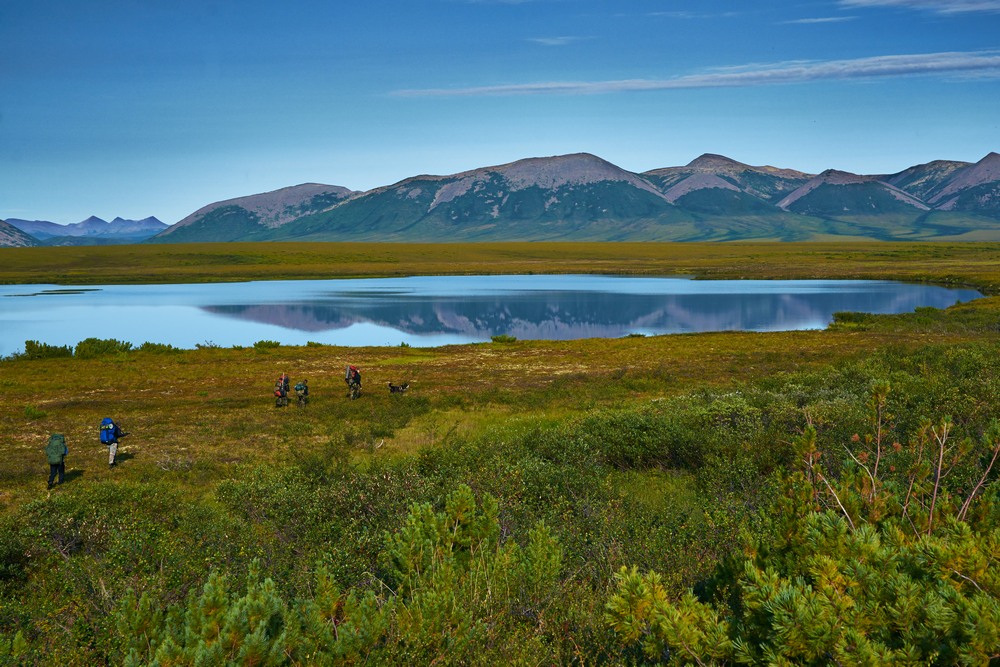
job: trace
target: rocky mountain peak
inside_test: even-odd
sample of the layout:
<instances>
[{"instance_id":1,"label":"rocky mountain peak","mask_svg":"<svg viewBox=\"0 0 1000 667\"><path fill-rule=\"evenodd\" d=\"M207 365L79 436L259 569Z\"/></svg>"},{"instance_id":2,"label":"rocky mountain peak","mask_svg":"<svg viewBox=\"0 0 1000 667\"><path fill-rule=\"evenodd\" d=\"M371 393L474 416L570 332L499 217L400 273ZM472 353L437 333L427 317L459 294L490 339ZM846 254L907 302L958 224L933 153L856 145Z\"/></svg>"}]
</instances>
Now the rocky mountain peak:
<instances>
[{"instance_id":1,"label":"rocky mountain peak","mask_svg":"<svg viewBox=\"0 0 1000 667\"><path fill-rule=\"evenodd\" d=\"M431 208L451 201L461 196L498 176L514 192L534 187L544 190L557 190L564 187L583 186L607 181L624 182L650 193L662 199L664 195L644 179L588 152L557 156L528 158L506 164L464 172L448 177L436 177L440 180L451 181L438 190Z\"/></svg>"},{"instance_id":2,"label":"rocky mountain peak","mask_svg":"<svg viewBox=\"0 0 1000 667\"><path fill-rule=\"evenodd\" d=\"M719 154L705 153L688 163L687 167L693 169L713 171L729 171L733 170L740 171L746 170L751 168L750 166Z\"/></svg>"},{"instance_id":3,"label":"rocky mountain peak","mask_svg":"<svg viewBox=\"0 0 1000 667\"><path fill-rule=\"evenodd\" d=\"M933 204L940 204L950 197L966 190L990 183L1000 181L1000 155L996 152L991 152L978 162L963 169L956 173L955 177L939 192L928 201Z\"/></svg>"}]
</instances>

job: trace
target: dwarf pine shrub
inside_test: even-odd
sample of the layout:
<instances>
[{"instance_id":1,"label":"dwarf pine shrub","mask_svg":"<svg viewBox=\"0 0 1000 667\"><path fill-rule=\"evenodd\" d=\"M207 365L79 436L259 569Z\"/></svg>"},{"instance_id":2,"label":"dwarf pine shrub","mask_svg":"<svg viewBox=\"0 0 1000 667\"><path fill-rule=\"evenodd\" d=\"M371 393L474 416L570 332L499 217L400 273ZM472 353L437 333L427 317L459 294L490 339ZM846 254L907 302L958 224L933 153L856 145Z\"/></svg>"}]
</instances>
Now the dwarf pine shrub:
<instances>
[{"instance_id":1,"label":"dwarf pine shrub","mask_svg":"<svg viewBox=\"0 0 1000 667\"><path fill-rule=\"evenodd\" d=\"M72 357L73 351L70 346L55 346L28 339L25 343L25 351L21 358L30 360L54 358L61 358Z\"/></svg>"},{"instance_id":2,"label":"dwarf pine shrub","mask_svg":"<svg viewBox=\"0 0 1000 667\"><path fill-rule=\"evenodd\" d=\"M91 337L79 342L76 347L74 354L77 359L90 359L127 352L132 349L132 344L126 341L119 341L115 339L100 339Z\"/></svg>"}]
</instances>

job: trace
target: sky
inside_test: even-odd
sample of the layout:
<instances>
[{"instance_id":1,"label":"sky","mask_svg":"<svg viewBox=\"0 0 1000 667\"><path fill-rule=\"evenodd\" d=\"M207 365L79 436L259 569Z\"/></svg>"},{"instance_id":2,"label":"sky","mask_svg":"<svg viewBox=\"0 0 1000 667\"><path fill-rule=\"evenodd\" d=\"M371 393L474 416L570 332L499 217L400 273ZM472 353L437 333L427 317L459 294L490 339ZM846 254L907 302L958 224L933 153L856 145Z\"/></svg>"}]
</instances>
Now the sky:
<instances>
[{"instance_id":1,"label":"sky","mask_svg":"<svg viewBox=\"0 0 1000 667\"><path fill-rule=\"evenodd\" d=\"M718 153L751 165L769 165L815 173L831 168L866 174L888 174L937 159L975 161L1000 148L1000 0L791 0L783 2L700 0L286 0L4 0L0 5L0 217L75 223L89 217L139 219L154 215L168 225L213 202L313 181L362 191L421 174L449 174L524 158L589 152L633 172L686 164L703 153Z\"/></svg>"}]
</instances>

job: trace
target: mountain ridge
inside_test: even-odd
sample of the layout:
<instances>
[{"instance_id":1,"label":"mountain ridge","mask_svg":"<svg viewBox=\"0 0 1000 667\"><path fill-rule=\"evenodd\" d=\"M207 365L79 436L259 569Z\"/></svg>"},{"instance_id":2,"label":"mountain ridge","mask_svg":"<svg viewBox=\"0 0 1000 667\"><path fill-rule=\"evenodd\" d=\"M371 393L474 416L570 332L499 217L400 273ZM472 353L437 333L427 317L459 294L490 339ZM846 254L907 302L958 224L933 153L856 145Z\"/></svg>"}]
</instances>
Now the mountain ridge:
<instances>
[{"instance_id":1,"label":"mountain ridge","mask_svg":"<svg viewBox=\"0 0 1000 667\"><path fill-rule=\"evenodd\" d=\"M151 217L143 221L114 220L109 224L96 217L71 225L13 220L7 221L45 245L120 242L338 241L446 242L453 241L712 241L765 240L795 241L849 239L894 240L1000 240L1000 153L990 152L977 162L935 160L891 174L857 174L831 168L815 174L783 167L750 165L720 154L704 153L685 165L633 173L589 152L530 158L443 175L422 174L364 191L319 183L305 183L205 204L170 227ZM164 226L144 241L136 229L133 236L104 236L100 231L114 225L123 235L128 224L151 221Z\"/></svg>"},{"instance_id":2,"label":"mountain ridge","mask_svg":"<svg viewBox=\"0 0 1000 667\"><path fill-rule=\"evenodd\" d=\"M150 242L255 240L439 242L443 241L624 240L676 241L779 240L794 241L841 238L894 239L1000 239L1000 155L992 152L976 163L939 160L887 175L863 175L830 168L818 174L771 166L756 167L719 154L705 153L683 166L631 172L588 152L536 157L444 175L421 174L363 192L316 184L285 189L285 216L277 221L266 204L278 191L218 202L201 208ZM309 199L319 192L327 193L319 200ZM933 206L930 196L946 204Z\"/></svg>"}]
</instances>

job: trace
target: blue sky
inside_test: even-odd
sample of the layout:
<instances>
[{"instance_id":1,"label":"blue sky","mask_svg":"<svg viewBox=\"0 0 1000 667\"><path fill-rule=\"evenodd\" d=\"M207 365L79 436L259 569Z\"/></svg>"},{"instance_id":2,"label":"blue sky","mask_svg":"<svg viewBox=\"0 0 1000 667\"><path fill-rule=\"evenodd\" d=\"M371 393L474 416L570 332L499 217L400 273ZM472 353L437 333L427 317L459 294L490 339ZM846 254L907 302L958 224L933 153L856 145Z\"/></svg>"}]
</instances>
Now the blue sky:
<instances>
[{"instance_id":1,"label":"blue sky","mask_svg":"<svg viewBox=\"0 0 1000 667\"><path fill-rule=\"evenodd\" d=\"M935 159L976 161L1000 147L1000 0L804 0L775 3L650 0L371 0L365 2L221 0L6 0L0 4L0 218L39 219L71 224L89 216L138 218L154 215L171 225L205 204L305 182L318 182L364 190L422 173L445 174L526 158L589 151L633 172L684 164L708 151L744 162L817 172L830 167L860 173L891 173Z\"/></svg>"}]
</instances>

